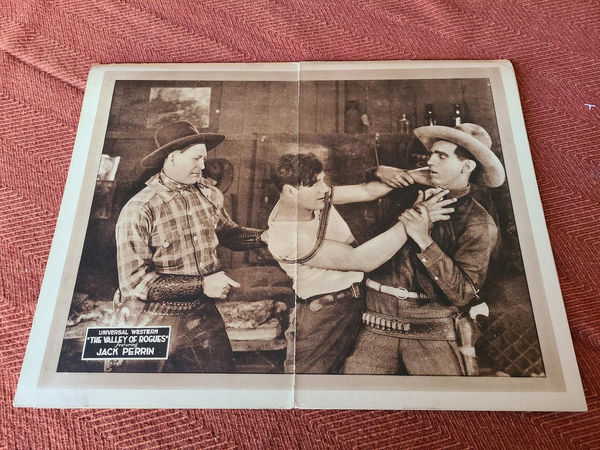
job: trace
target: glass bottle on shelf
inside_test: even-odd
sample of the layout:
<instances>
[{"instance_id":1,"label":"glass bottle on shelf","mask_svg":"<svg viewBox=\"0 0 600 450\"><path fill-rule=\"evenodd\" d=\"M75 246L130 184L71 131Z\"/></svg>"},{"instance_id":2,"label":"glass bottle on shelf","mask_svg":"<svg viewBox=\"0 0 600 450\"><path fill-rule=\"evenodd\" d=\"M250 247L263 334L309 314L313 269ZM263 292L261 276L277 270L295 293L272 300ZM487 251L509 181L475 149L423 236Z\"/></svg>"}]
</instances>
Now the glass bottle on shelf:
<instances>
[{"instance_id":1,"label":"glass bottle on shelf","mask_svg":"<svg viewBox=\"0 0 600 450\"><path fill-rule=\"evenodd\" d=\"M406 114L402 114L402 118L398 121L398 130L399 134L409 134L410 132L410 121L406 118Z\"/></svg>"},{"instance_id":2,"label":"glass bottle on shelf","mask_svg":"<svg viewBox=\"0 0 600 450\"><path fill-rule=\"evenodd\" d=\"M461 109L460 104L455 104L454 107L454 113L452 117L452 124L453 126L457 126L461 124L462 122L461 113Z\"/></svg>"},{"instance_id":3,"label":"glass bottle on shelf","mask_svg":"<svg viewBox=\"0 0 600 450\"><path fill-rule=\"evenodd\" d=\"M431 104L426 104L425 107L425 116L424 125L427 126L431 126L436 125L436 120L433 109L433 105Z\"/></svg>"}]
</instances>

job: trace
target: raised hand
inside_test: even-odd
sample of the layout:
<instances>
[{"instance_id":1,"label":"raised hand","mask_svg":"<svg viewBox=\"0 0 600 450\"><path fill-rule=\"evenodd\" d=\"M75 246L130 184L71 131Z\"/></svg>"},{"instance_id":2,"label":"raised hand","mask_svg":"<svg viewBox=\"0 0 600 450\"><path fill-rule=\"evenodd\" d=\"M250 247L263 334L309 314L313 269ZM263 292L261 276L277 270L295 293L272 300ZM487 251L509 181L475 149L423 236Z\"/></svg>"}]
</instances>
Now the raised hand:
<instances>
[{"instance_id":1,"label":"raised hand","mask_svg":"<svg viewBox=\"0 0 600 450\"><path fill-rule=\"evenodd\" d=\"M392 187L398 188L408 186L416 181L414 179L407 171L393 167L381 165L377 167L375 174L382 182Z\"/></svg>"},{"instance_id":2,"label":"raised hand","mask_svg":"<svg viewBox=\"0 0 600 450\"><path fill-rule=\"evenodd\" d=\"M447 220L450 218L450 214L454 212L454 208L448 207L450 205L456 202L457 198L444 199L443 197L450 191L439 188L431 188L424 191L419 191L417 199L413 205L413 209L417 209L418 206L423 206L427 209L431 223L432 223L442 220Z\"/></svg>"}]
</instances>

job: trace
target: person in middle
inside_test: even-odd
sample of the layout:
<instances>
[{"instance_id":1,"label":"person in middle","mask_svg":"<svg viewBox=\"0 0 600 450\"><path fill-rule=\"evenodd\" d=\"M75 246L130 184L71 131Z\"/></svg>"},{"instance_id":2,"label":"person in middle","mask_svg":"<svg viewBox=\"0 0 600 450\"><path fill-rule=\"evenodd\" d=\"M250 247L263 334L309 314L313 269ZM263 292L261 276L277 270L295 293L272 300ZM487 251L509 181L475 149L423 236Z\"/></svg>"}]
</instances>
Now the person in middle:
<instances>
[{"instance_id":1,"label":"person in middle","mask_svg":"<svg viewBox=\"0 0 600 450\"><path fill-rule=\"evenodd\" d=\"M282 268L293 280L296 294L295 339L295 354L287 357L294 357L296 373L339 373L346 358L352 350L361 325L364 306L363 283L364 273L372 271L391 258L406 243L407 237L403 223L398 222L376 237L358 246L346 222L331 204L339 204L372 201L389 193L393 187L380 182L372 182L356 185L331 187L326 184L322 162L312 153L282 155L275 173L275 183L280 193L280 198L270 215L268 235L269 249ZM414 208L427 208L431 221L446 220L453 211L450 205L455 199L443 200L446 191L438 190L421 191ZM398 173L398 183L407 186L419 180L419 173Z\"/></svg>"}]
</instances>

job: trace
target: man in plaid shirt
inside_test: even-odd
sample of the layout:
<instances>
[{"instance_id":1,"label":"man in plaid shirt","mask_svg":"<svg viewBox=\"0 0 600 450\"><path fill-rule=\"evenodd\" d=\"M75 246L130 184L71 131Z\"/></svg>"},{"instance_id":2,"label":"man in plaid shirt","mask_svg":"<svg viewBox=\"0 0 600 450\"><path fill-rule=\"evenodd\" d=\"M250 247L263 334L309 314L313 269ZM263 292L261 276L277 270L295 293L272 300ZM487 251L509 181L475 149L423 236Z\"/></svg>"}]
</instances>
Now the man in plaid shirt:
<instances>
[{"instance_id":1,"label":"man in plaid shirt","mask_svg":"<svg viewBox=\"0 0 600 450\"><path fill-rule=\"evenodd\" d=\"M203 178L204 160L208 152L224 140L224 136L198 132L192 124L184 120L168 124L158 129L155 138L158 149L142 159L142 167L162 169L146 182L146 187L132 198L121 211L116 228L119 291L115 297L115 315L120 324L128 326L172 326L168 360L127 361L121 370L140 372L233 372L235 368L231 346L225 330L225 325L212 299L225 299L230 289L240 285L222 272L216 249L220 243L233 250L241 250L263 246L261 230L238 227L223 207L223 194L207 180ZM113 370L123 362L111 361L106 370Z\"/></svg>"}]
</instances>

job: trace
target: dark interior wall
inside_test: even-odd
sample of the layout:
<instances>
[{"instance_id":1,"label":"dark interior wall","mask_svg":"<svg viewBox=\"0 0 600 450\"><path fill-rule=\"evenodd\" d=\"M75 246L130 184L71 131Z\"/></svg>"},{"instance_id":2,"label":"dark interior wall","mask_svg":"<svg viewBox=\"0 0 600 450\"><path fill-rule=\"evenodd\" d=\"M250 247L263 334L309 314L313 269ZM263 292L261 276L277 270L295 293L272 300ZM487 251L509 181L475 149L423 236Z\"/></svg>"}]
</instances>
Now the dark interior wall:
<instances>
[{"instance_id":1,"label":"dark interior wall","mask_svg":"<svg viewBox=\"0 0 600 450\"><path fill-rule=\"evenodd\" d=\"M302 83L300 87L300 107L299 126L301 147L317 149L326 161L330 181L334 184L352 184L363 180L365 170L380 163L413 169L419 161L413 154L418 153L425 155L426 151L418 146L406 147L405 137L400 134L399 122L403 115L410 121L410 129L424 125L425 105L432 104L438 125L451 125L455 103L460 105L462 121L476 123L488 130L493 142L492 150L502 159L501 144L498 131L491 88L488 79L447 79L443 80L320 81ZM490 191L474 186L477 198L488 208L500 226L506 242L500 250L508 252L511 260L520 258L508 186ZM369 231L360 214L350 215L349 221L360 237L369 237ZM361 208L353 207L339 208L348 212Z\"/></svg>"},{"instance_id":2,"label":"dark interior wall","mask_svg":"<svg viewBox=\"0 0 600 450\"><path fill-rule=\"evenodd\" d=\"M210 122L203 131L225 134L226 141L210 153L208 159L225 158L233 164L233 183L225 193L226 205L235 220L242 225L265 227L269 211L278 198L270 183L271 170L281 154L296 151L314 151L324 160L330 181L337 185L363 181L364 170L377 164L376 152L381 163L391 160L397 161L401 149L398 122L405 113L412 127L423 125L424 104L432 103L439 124L449 125L455 102L461 105L463 120L479 123L490 132L496 153L501 154L489 82L485 79L451 80L329 81L301 82L298 101L298 84L291 82L120 81L116 83L103 153L121 158L116 178L111 187L109 217L97 218L93 212L107 196L98 194L94 200L79 280L87 292L105 288L107 293L116 286L116 274L114 230L120 209L152 173L142 172L138 162L155 148L154 129L147 126L150 90L154 87L211 87ZM362 219L373 215L365 208L342 208L358 238L368 238L370 223ZM234 267L248 263L264 262L269 257L263 253L246 255L224 251L222 256L226 267ZM493 194L504 204L509 200L507 189ZM368 118L369 126L354 123L364 113ZM414 164L409 155L405 155L406 168ZM507 218L499 217L499 222L508 222ZM359 117L352 116L356 109L360 113Z\"/></svg>"},{"instance_id":3,"label":"dark interior wall","mask_svg":"<svg viewBox=\"0 0 600 450\"><path fill-rule=\"evenodd\" d=\"M225 204L234 219L242 225L249 225L252 211L255 176L257 143L274 133L293 143L298 124L297 84L284 82L214 82L192 81L179 82L167 81L118 81L115 86L103 152L113 157L120 156L119 168L110 193L109 217L97 218L94 213L107 198L97 190L94 200L76 289L96 297L110 298L117 285L114 231L120 210L131 196L142 188L152 173L140 169L140 160L155 148L154 129L147 127L150 89L154 87L211 87L209 126L199 131L219 133L226 136L225 142L209 153L209 159L224 158L230 161L233 169L233 182L225 194ZM223 250L221 256L226 268L242 265L248 256ZM259 262L261 255L252 259Z\"/></svg>"},{"instance_id":4,"label":"dark interior wall","mask_svg":"<svg viewBox=\"0 0 600 450\"><path fill-rule=\"evenodd\" d=\"M399 133L398 122L404 113L410 122L412 128L424 125L425 105L432 104L438 125L451 125L451 118L454 112L454 104L460 104L463 122L475 122L489 130L494 143L499 145L494 108L490 85L488 79L446 79L442 80L390 80L372 81L362 80L302 82L300 88L300 117L299 130L301 134L395 134ZM352 105L356 107L360 114L368 114L370 126L358 129L356 125L344 123L353 117L347 114Z\"/></svg>"}]
</instances>

